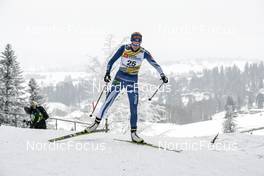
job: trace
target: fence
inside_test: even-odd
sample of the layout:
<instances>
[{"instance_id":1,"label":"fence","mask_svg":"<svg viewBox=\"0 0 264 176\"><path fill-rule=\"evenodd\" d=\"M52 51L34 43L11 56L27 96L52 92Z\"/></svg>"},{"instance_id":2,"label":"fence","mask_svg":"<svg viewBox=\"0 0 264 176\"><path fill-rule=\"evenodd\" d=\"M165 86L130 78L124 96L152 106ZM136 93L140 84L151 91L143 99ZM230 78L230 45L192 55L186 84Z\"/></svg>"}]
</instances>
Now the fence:
<instances>
[{"instance_id":1,"label":"fence","mask_svg":"<svg viewBox=\"0 0 264 176\"><path fill-rule=\"evenodd\" d=\"M66 122L71 123L73 123L73 129L75 132L77 128L77 124L84 125L88 126L91 125L90 123L82 122L71 120L62 119L58 118L49 118L48 121L55 120L55 128L57 131L58 127L58 121Z\"/></svg>"},{"instance_id":2,"label":"fence","mask_svg":"<svg viewBox=\"0 0 264 176\"><path fill-rule=\"evenodd\" d=\"M27 114L14 113L10 113L2 112L0 110L0 114L8 116L9 121L12 121L13 126L19 127L18 126L18 124L19 122L23 124L23 119L26 119ZM75 132L77 129L77 125L80 124L78 125L83 125L88 126L92 124L84 122L83 122L71 120L62 119L58 118L50 118L46 121L50 121L55 120L55 128L57 131L58 127L58 123L59 121L64 122L71 123L73 124L73 128L72 128ZM105 128L107 132L108 128L107 118L105 122ZM21 127L25 127L24 124L23 126L19 126ZM19 116L23 118L18 118ZM11 118L9 117L12 116Z\"/></svg>"},{"instance_id":3,"label":"fence","mask_svg":"<svg viewBox=\"0 0 264 176\"><path fill-rule=\"evenodd\" d=\"M254 128L246 130L240 131L240 133L250 133L254 131L261 130L263 130L264 128L264 127L260 127L258 128Z\"/></svg>"}]
</instances>

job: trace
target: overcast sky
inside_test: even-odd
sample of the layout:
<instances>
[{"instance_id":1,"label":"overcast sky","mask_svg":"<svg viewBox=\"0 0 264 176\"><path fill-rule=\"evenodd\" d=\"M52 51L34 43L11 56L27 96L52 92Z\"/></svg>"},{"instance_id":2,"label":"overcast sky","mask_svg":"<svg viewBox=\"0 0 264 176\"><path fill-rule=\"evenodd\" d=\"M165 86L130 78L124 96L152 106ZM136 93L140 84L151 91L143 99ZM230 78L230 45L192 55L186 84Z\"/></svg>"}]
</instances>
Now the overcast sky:
<instances>
[{"instance_id":1,"label":"overcast sky","mask_svg":"<svg viewBox=\"0 0 264 176\"><path fill-rule=\"evenodd\" d=\"M87 55L101 56L105 38L109 34L113 34L117 42L134 31L140 31L143 35L143 47L149 50L152 54L160 63L164 63L178 59L217 57L227 57L264 58L264 49L263 45L264 37L264 2L260 0L160 0L153 1L147 0L98 0L94 1L82 0L0 0L0 47L2 51L6 43L11 43L16 52L19 61L24 68L29 68L41 66L49 67L54 66L65 66L72 62L77 63L83 63L87 59Z\"/></svg>"}]
</instances>

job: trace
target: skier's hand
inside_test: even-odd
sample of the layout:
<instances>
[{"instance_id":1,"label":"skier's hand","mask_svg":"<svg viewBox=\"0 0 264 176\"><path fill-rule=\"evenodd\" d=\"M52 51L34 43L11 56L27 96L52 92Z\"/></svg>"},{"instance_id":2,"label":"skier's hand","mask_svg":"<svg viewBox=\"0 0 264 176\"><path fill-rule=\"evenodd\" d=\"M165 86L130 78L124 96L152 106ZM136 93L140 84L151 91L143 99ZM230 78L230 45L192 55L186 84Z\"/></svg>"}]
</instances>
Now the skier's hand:
<instances>
[{"instance_id":1,"label":"skier's hand","mask_svg":"<svg viewBox=\"0 0 264 176\"><path fill-rule=\"evenodd\" d=\"M168 83L168 79L163 73L161 76L161 81L162 79L163 83Z\"/></svg>"},{"instance_id":2,"label":"skier's hand","mask_svg":"<svg viewBox=\"0 0 264 176\"><path fill-rule=\"evenodd\" d=\"M104 77L104 81L107 83L111 81L111 78L110 73L107 72Z\"/></svg>"}]
</instances>

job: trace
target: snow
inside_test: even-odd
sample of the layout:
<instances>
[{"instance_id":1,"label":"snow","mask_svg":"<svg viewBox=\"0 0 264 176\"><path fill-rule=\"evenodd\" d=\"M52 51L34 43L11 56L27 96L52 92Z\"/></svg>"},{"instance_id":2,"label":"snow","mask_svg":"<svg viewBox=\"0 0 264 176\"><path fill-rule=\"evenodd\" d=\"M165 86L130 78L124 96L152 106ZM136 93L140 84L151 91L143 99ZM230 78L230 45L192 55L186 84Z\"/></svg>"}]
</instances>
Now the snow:
<instances>
[{"instance_id":1,"label":"snow","mask_svg":"<svg viewBox=\"0 0 264 176\"><path fill-rule=\"evenodd\" d=\"M253 114L247 115L243 114L236 118L236 122L239 126L239 129L242 130L248 130L253 128L257 128L264 127L264 115L263 117L262 113L257 113L259 114Z\"/></svg>"},{"instance_id":2,"label":"snow","mask_svg":"<svg viewBox=\"0 0 264 176\"><path fill-rule=\"evenodd\" d=\"M206 92L205 92L193 91L195 92L191 92L182 94L182 101L184 105L184 106L188 106L187 105L189 101L189 97L192 96L194 98L195 102L199 102L205 100L209 100L210 98L210 93Z\"/></svg>"},{"instance_id":3,"label":"snow","mask_svg":"<svg viewBox=\"0 0 264 176\"><path fill-rule=\"evenodd\" d=\"M222 124L224 120L224 111L213 116L212 120L182 125L140 122L138 132L147 142L170 149L180 149L184 151L177 153L129 143L116 141L113 139L119 139L130 140L129 130L125 131L121 129L125 127L121 123L107 133L96 133L82 136L54 143L49 143L48 139L71 133L70 131L58 130L47 130L25 129L6 126L0 126L0 176L26 175L51 176L94 175L100 176L111 175L138 176L146 175L157 176L164 175L168 176L173 175L190 176L194 175L199 176L231 176L235 175L244 176L252 175L256 176L260 176L264 175L264 171L262 168L264 156L264 129L245 133L239 133L247 130L264 127L264 111L259 109L254 109L247 112L241 113L235 118L237 125L237 132L230 134L222 134ZM59 129L72 129L72 124L66 123L59 123ZM216 133L220 133L214 144L210 144ZM72 115L81 117L81 113L76 110ZM85 126L78 126L76 130L81 130Z\"/></svg>"},{"instance_id":4,"label":"snow","mask_svg":"<svg viewBox=\"0 0 264 176\"><path fill-rule=\"evenodd\" d=\"M48 105L48 109L50 113L51 113L56 110L58 110L62 111L67 112L69 108L64 104L63 103L53 102L49 102Z\"/></svg>"},{"instance_id":5,"label":"snow","mask_svg":"<svg viewBox=\"0 0 264 176\"><path fill-rule=\"evenodd\" d=\"M251 132L251 134L258 135L263 135L264 137L264 130L259 130Z\"/></svg>"},{"instance_id":6,"label":"snow","mask_svg":"<svg viewBox=\"0 0 264 176\"><path fill-rule=\"evenodd\" d=\"M66 116L70 111L69 107L62 103L52 102L50 102L47 104L48 108L47 110L50 115L53 116Z\"/></svg>"},{"instance_id":7,"label":"snow","mask_svg":"<svg viewBox=\"0 0 264 176\"><path fill-rule=\"evenodd\" d=\"M200 176L220 176L247 175L261 176L264 174L263 165L264 153L263 136L259 136L244 134L240 134L220 135L216 143L219 144L214 147L209 143L213 136L192 138L173 138L157 136L150 137L144 136L145 140L157 144L162 143L163 145L172 147L178 145L185 150L180 153L176 153L133 144L129 143L114 141L113 138L124 139L128 139L130 135L115 134L111 133L98 133L74 138L57 143L57 149L54 144L46 141L51 138L69 133L64 131L21 129L12 127L0 126L0 163L1 167L0 174L2 176L25 175L52 176L91 175L101 176L110 175L140 176L145 175L157 176L164 175L168 176L173 175L189 176L193 175ZM204 144L199 147L193 147L198 144Z\"/></svg>"},{"instance_id":8,"label":"snow","mask_svg":"<svg viewBox=\"0 0 264 176\"><path fill-rule=\"evenodd\" d=\"M142 132L142 134L149 136L156 135L168 137L197 137L215 135L218 133L222 133L222 125L225 119L224 118L225 116L225 112L221 112L216 114L212 117L213 120L204 121L200 122L187 124L183 125L163 124L144 125L146 126ZM237 125L237 129L236 127L237 132L241 132L247 130L251 130L249 129L264 127L264 114L263 110L257 110L258 113L250 114L238 114L238 116L234 118ZM258 132L254 132L253 134L258 134ZM256 110L252 110L253 113Z\"/></svg>"},{"instance_id":9,"label":"snow","mask_svg":"<svg viewBox=\"0 0 264 176\"><path fill-rule=\"evenodd\" d=\"M178 137L193 137L212 136L218 133L223 133L222 125L225 119L225 112L223 111L212 116L212 120L205 121L180 125L168 123L162 123L140 122L139 125L139 130L143 135L148 136ZM253 109L244 114L238 114L234 120L237 125L236 129L237 133L253 129L254 128L259 128L264 127L264 111L259 109ZM53 117L64 119L81 121L89 123L92 123L93 119L89 117L88 118L89 114L79 111L74 111L68 115L63 117L55 116ZM116 122L117 117L113 117L109 119L109 121L111 130L120 133L124 133L129 131L129 127L128 122ZM58 121L58 128L63 130L69 130L73 129L73 123L66 122L62 122ZM48 123L54 126L56 122L51 120ZM85 127L81 126L77 126L77 129L81 130ZM255 132L252 134L260 134L260 132ZM113 125L112 121L115 121Z\"/></svg>"},{"instance_id":10,"label":"snow","mask_svg":"<svg viewBox=\"0 0 264 176\"><path fill-rule=\"evenodd\" d=\"M65 117L65 118L72 119L76 119L87 118L88 114L87 116L87 113L82 112L78 110L74 111L70 113L66 116Z\"/></svg>"}]
</instances>

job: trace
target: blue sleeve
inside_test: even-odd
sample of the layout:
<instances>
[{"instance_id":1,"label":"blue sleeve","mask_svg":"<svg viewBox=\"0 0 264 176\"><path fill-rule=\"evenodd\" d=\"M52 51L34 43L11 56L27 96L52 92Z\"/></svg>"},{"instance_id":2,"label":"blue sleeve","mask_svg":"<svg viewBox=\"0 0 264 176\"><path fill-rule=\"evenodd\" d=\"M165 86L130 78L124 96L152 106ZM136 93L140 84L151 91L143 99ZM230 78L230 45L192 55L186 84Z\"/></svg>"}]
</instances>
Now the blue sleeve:
<instances>
[{"instance_id":1,"label":"blue sleeve","mask_svg":"<svg viewBox=\"0 0 264 176\"><path fill-rule=\"evenodd\" d=\"M117 51L114 55L109 61L107 65L107 67L106 72L109 73L111 72L111 69L113 65L122 55L125 49L125 45L122 45Z\"/></svg>"},{"instance_id":2,"label":"blue sleeve","mask_svg":"<svg viewBox=\"0 0 264 176\"><path fill-rule=\"evenodd\" d=\"M144 54L144 58L156 69L161 76L164 75L163 71L159 64L156 62L148 51L147 50Z\"/></svg>"}]
</instances>

